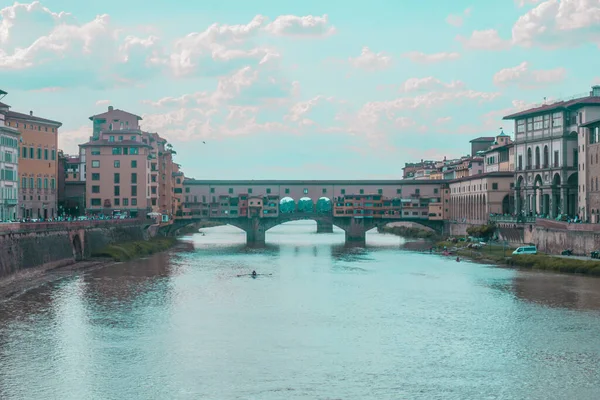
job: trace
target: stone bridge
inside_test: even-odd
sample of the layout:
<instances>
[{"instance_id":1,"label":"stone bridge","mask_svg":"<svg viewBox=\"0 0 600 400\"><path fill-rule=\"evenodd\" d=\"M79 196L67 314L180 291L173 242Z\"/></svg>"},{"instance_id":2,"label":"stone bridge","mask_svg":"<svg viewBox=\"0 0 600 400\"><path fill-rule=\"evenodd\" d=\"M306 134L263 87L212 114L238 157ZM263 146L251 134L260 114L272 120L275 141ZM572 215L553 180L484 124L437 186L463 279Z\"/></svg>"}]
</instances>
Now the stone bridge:
<instances>
[{"instance_id":1,"label":"stone bridge","mask_svg":"<svg viewBox=\"0 0 600 400\"><path fill-rule=\"evenodd\" d=\"M413 222L433 229L438 232L443 234L444 222L419 218L359 218L351 216L334 216L329 213L290 213L288 214L281 214L277 217L200 217L176 220L173 224L160 229L164 235L176 235L181 228L201 222L218 222L234 226L246 232L247 244L252 245L264 245L266 232L270 229L281 224L288 222L302 220L314 220L317 224L317 233L332 233L334 225L345 231L345 243L364 245L366 238L366 232L374 228L381 227L393 222Z\"/></svg>"}]
</instances>

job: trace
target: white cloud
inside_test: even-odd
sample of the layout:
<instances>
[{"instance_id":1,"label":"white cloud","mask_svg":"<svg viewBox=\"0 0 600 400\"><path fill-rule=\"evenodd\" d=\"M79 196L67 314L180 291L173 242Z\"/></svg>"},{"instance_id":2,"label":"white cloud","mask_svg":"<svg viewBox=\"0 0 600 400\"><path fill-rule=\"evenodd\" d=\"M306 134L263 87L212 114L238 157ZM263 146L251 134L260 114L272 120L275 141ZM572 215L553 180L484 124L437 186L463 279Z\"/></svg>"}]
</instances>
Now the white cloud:
<instances>
[{"instance_id":1,"label":"white cloud","mask_svg":"<svg viewBox=\"0 0 600 400\"><path fill-rule=\"evenodd\" d=\"M352 66L356 68L373 71L386 69L391 66L391 57L382 52L376 53L372 52L368 47L362 47L361 55L355 58L349 58L349 61Z\"/></svg>"},{"instance_id":2,"label":"white cloud","mask_svg":"<svg viewBox=\"0 0 600 400\"><path fill-rule=\"evenodd\" d=\"M333 102L335 98L318 95L313 98L309 100L296 103L290 108L288 113L283 119L298 123L301 125L313 125L315 122L305 117L316 105L322 102Z\"/></svg>"},{"instance_id":3,"label":"white cloud","mask_svg":"<svg viewBox=\"0 0 600 400\"><path fill-rule=\"evenodd\" d=\"M523 7L527 5L531 5L539 3L539 2L543 0L515 0L515 4L519 7Z\"/></svg>"},{"instance_id":4,"label":"white cloud","mask_svg":"<svg viewBox=\"0 0 600 400\"><path fill-rule=\"evenodd\" d=\"M400 87L400 91L405 92L423 91L427 91L445 89L455 90L456 89L463 89L465 86L463 82L459 81L453 81L449 83L445 83L438 79L430 76L431 77L419 78L411 78L405 81Z\"/></svg>"},{"instance_id":5,"label":"white cloud","mask_svg":"<svg viewBox=\"0 0 600 400\"><path fill-rule=\"evenodd\" d=\"M549 84L557 83L564 80L566 76L566 69L561 67L547 70L531 70L528 62L522 62L522 63L514 67L502 69L493 76L493 83L500 87L515 85L523 89L530 89L535 88Z\"/></svg>"},{"instance_id":6,"label":"white cloud","mask_svg":"<svg viewBox=\"0 0 600 400\"><path fill-rule=\"evenodd\" d=\"M460 54L456 52L443 52L428 54L421 52L414 51L407 53L403 54L403 57L410 59L412 62L419 63L427 64L436 63L454 60L460 58Z\"/></svg>"},{"instance_id":7,"label":"white cloud","mask_svg":"<svg viewBox=\"0 0 600 400\"><path fill-rule=\"evenodd\" d=\"M435 124L438 125L446 124L452 121L453 118L450 116L446 116L448 117L440 117L436 119Z\"/></svg>"},{"instance_id":8,"label":"white cloud","mask_svg":"<svg viewBox=\"0 0 600 400\"><path fill-rule=\"evenodd\" d=\"M270 23L265 27L265 31L278 36L327 36L335 33L337 29L329 24L328 16L326 14L320 17L311 15L305 16L283 15L277 17L274 21Z\"/></svg>"},{"instance_id":9,"label":"white cloud","mask_svg":"<svg viewBox=\"0 0 600 400\"><path fill-rule=\"evenodd\" d=\"M471 8L468 8L464 10L462 14L451 14L446 18L446 22L451 25L457 27L459 27L463 25L464 21L464 19L470 16L471 10Z\"/></svg>"},{"instance_id":10,"label":"white cloud","mask_svg":"<svg viewBox=\"0 0 600 400\"><path fill-rule=\"evenodd\" d=\"M511 44L510 40L503 40L495 29L488 29L486 30L479 30L473 31L470 37L466 38L460 35L458 35L456 39L463 44L464 48L479 50L504 50L510 48Z\"/></svg>"},{"instance_id":11,"label":"white cloud","mask_svg":"<svg viewBox=\"0 0 600 400\"><path fill-rule=\"evenodd\" d=\"M99 105L106 105L110 104L110 100L99 100L94 104Z\"/></svg>"},{"instance_id":12,"label":"white cloud","mask_svg":"<svg viewBox=\"0 0 600 400\"><path fill-rule=\"evenodd\" d=\"M519 18L512 28L512 39L515 44L525 47L539 46L546 48L553 48L561 46L577 46L587 42L592 42L600 45L600 6L599 0L546 0Z\"/></svg>"},{"instance_id":13,"label":"white cloud","mask_svg":"<svg viewBox=\"0 0 600 400\"><path fill-rule=\"evenodd\" d=\"M79 145L88 141L92 134L90 126L80 126L79 128L72 130L59 130L58 138L59 144L59 149L63 150L66 154L75 155L79 154Z\"/></svg>"}]
</instances>

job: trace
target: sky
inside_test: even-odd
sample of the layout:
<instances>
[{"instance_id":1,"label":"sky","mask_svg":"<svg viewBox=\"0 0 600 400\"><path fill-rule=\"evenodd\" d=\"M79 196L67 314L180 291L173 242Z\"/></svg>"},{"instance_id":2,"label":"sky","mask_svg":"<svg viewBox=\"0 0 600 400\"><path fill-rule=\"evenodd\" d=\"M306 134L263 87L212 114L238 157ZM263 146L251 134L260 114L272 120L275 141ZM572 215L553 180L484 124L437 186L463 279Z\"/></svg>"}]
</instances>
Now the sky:
<instances>
[{"instance_id":1,"label":"sky","mask_svg":"<svg viewBox=\"0 0 600 400\"><path fill-rule=\"evenodd\" d=\"M90 116L104 112L109 105L142 116L141 129L159 133L173 145L186 176L203 179L400 179L404 163L428 159L453 158L468 154L472 138L514 132L514 125L501 117L528 107L589 92L593 84L600 83L600 0L402 0L340 1L223 0L151 2L138 0L116 1L47 0L42 2L13 3L0 0L0 89L9 93L2 101L20 111L60 121L59 148L73 155L92 133Z\"/></svg>"}]
</instances>

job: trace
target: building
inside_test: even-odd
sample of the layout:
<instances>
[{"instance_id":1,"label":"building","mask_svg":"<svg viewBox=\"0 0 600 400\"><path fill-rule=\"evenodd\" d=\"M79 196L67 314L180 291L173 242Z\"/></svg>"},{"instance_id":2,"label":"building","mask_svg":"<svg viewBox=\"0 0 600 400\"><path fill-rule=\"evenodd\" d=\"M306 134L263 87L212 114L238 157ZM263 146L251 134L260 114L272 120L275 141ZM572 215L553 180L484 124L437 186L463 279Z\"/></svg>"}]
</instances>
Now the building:
<instances>
[{"instance_id":1,"label":"building","mask_svg":"<svg viewBox=\"0 0 600 400\"><path fill-rule=\"evenodd\" d=\"M584 194L579 198L579 203L582 208L588 212L586 219L593 223L600 223L600 191L599 187L600 165L600 118L580 125L580 133L586 144L583 144L585 156L585 165L583 173L585 173Z\"/></svg>"},{"instance_id":2,"label":"building","mask_svg":"<svg viewBox=\"0 0 600 400\"><path fill-rule=\"evenodd\" d=\"M20 131L5 125L6 114L9 112L9 106L0 102L0 221L18 220L18 201L19 197L18 188L18 170L19 154L18 145L20 138ZM7 93L0 90L0 99Z\"/></svg>"},{"instance_id":3,"label":"building","mask_svg":"<svg viewBox=\"0 0 600 400\"><path fill-rule=\"evenodd\" d=\"M39 117L31 111L27 114L6 110L5 115L5 125L17 129L21 134L19 142L19 175L20 179L19 192L19 218L25 218L44 219L57 217L57 202L58 198L56 189L58 170L57 154L58 148L58 129L63 125L59 122Z\"/></svg>"},{"instance_id":4,"label":"building","mask_svg":"<svg viewBox=\"0 0 600 400\"><path fill-rule=\"evenodd\" d=\"M58 168L57 187L58 209L58 216L65 217L76 217L85 213L86 203L85 201L86 187L85 181L79 172L81 167L80 157L66 155L59 149L58 156Z\"/></svg>"},{"instance_id":5,"label":"building","mask_svg":"<svg viewBox=\"0 0 600 400\"><path fill-rule=\"evenodd\" d=\"M492 172L453 180L448 184L449 188L449 212L447 217L450 221L459 222L470 224L487 224L490 214L513 214L513 196L514 174L511 170L506 172Z\"/></svg>"},{"instance_id":6,"label":"building","mask_svg":"<svg viewBox=\"0 0 600 400\"><path fill-rule=\"evenodd\" d=\"M487 150L489 147L493 145L495 141L495 137L479 137L470 141L471 145L471 156L475 156L478 152Z\"/></svg>"},{"instance_id":7,"label":"building","mask_svg":"<svg viewBox=\"0 0 600 400\"><path fill-rule=\"evenodd\" d=\"M434 171L436 171L436 162L429 160L421 160L421 162L415 163L405 163L405 167L403 169L403 179L429 179L429 175Z\"/></svg>"},{"instance_id":8,"label":"building","mask_svg":"<svg viewBox=\"0 0 600 400\"><path fill-rule=\"evenodd\" d=\"M496 138L496 140L492 146L487 150L479 153L484 159L484 173L501 171L504 172L509 171L514 172L514 144L509 135L507 135L502 131Z\"/></svg>"},{"instance_id":9,"label":"building","mask_svg":"<svg viewBox=\"0 0 600 400\"><path fill-rule=\"evenodd\" d=\"M600 86L594 86L588 96L546 104L507 116L503 119L514 120L516 169L515 202L517 212L522 215L539 215L554 218L560 215L574 216L578 214L584 219L588 219L588 209L584 194L587 175L585 171L586 150L585 133L580 131L583 125L600 118Z\"/></svg>"},{"instance_id":10,"label":"building","mask_svg":"<svg viewBox=\"0 0 600 400\"><path fill-rule=\"evenodd\" d=\"M150 199L150 172L151 164L150 155L153 149L148 143L148 138L141 130L138 123L142 117L114 108L110 106L107 112L89 117L93 122L93 135L88 142L80 145L80 158L83 154L85 162L83 169L86 176L85 181L86 213L109 215L120 214L125 214L133 217L144 216L152 210L152 205Z\"/></svg>"}]
</instances>

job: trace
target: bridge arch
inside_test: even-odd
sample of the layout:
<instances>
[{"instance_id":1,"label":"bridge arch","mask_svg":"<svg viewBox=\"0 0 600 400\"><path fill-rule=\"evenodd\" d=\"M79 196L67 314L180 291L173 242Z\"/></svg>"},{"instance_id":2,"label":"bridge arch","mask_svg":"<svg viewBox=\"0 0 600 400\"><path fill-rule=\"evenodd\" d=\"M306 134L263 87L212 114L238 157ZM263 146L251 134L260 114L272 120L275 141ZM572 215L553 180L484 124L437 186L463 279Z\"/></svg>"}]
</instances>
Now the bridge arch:
<instances>
[{"instance_id":1,"label":"bridge arch","mask_svg":"<svg viewBox=\"0 0 600 400\"><path fill-rule=\"evenodd\" d=\"M296 203L294 199L291 197L287 196L282 198L279 202L279 213L282 214L287 214L294 213L296 209Z\"/></svg>"},{"instance_id":2,"label":"bridge arch","mask_svg":"<svg viewBox=\"0 0 600 400\"><path fill-rule=\"evenodd\" d=\"M314 202L313 202L312 198L308 197L303 197L298 200L297 209L298 213L309 213L314 212L315 206Z\"/></svg>"},{"instance_id":3,"label":"bridge arch","mask_svg":"<svg viewBox=\"0 0 600 400\"><path fill-rule=\"evenodd\" d=\"M83 260L83 248L80 236L77 232L73 235L72 242L72 246L73 254L75 261L79 261Z\"/></svg>"},{"instance_id":4,"label":"bridge arch","mask_svg":"<svg viewBox=\"0 0 600 400\"><path fill-rule=\"evenodd\" d=\"M328 214L332 213L333 209L333 203L331 199L327 197L321 197L317 200L316 207L316 212L320 214Z\"/></svg>"}]
</instances>

